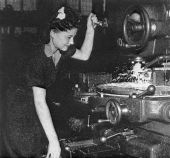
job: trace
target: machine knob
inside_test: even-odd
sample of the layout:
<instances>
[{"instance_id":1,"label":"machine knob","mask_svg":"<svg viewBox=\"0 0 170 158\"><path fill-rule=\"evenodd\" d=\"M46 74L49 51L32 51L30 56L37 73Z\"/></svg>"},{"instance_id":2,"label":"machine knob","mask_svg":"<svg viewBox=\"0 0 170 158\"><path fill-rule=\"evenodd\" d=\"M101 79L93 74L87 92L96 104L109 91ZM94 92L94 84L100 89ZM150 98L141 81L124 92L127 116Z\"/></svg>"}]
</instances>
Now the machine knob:
<instances>
[{"instance_id":1,"label":"machine knob","mask_svg":"<svg viewBox=\"0 0 170 158\"><path fill-rule=\"evenodd\" d=\"M65 149L66 151L70 151L71 150L70 147L66 146Z\"/></svg>"},{"instance_id":2,"label":"machine knob","mask_svg":"<svg viewBox=\"0 0 170 158\"><path fill-rule=\"evenodd\" d=\"M101 137L100 140L103 144L104 143L107 141L107 138L105 137Z\"/></svg>"},{"instance_id":3,"label":"machine knob","mask_svg":"<svg viewBox=\"0 0 170 158\"><path fill-rule=\"evenodd\" d=\"M156 89L154 85L149 85L147 89L147 94L149 95L153 95L154 94Z\"/></svg>"}]
</instances>

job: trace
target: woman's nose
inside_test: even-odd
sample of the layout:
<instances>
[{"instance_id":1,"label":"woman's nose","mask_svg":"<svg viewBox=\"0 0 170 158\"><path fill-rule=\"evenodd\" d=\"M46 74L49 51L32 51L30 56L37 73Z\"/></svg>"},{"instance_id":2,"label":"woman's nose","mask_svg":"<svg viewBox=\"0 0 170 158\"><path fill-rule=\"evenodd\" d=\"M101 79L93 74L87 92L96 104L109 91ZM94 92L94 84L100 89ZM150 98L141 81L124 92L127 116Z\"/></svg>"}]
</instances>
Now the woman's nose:
<instances>
[{"instance_id":1,"label":"woman's nose","mask_svg":"<svg viewBox=\"0 0 170 158\"><path fill-rule=\"evenodd\" d=\"M74 37L70 38L69 44L71 45L75 43L74 42L73 38Z\"/></svg>"}]
</instances>

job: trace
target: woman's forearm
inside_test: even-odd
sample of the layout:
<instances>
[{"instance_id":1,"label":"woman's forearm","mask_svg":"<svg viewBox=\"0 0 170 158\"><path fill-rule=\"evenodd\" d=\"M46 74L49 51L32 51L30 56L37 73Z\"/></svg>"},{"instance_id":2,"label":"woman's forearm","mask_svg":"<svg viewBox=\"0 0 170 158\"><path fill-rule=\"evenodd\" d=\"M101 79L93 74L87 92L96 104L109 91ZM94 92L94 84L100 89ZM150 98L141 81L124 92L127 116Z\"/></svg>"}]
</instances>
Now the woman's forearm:
<instances>
[{"instance_id":1,"label":"woman's forearm","mask_svg":"<svg viewBox=\"0 0 170 158\"><path fill-rule=\"evenodd\" d=\"M47 137L50 143L51 142L55 140L55 139L58 140L58 137L55 131L52 120L50 112L48 107L45 103L38 102L36 103L35 104L36 109L37 113L37 114L42 125Z\"/></svg>"},{"instance_id":2,"label":"woman's forearm","mask_svg":"<svg viewBox=\"0 0 170 158\"><path fill-rule=\"evenodd\" d=\"M80 49L81 50L77 49L75 54L71 57L73 58L81 60L88 60L91 54L93 46L94 36L95 30L97 19L97 17L93 14L91 13L88 18L87 21L87 28L85 36L84 41Z\"/></svg>"},{"instance_id":3,"label":"woman's forearm","mask_svg":"<svg viewBox=\"0 0 170 158\"><path fill-rule=\"evenodd\" d=\"M86 32L84 41L81 47L81 49L76 49L76 53L71 57L79 60L84 60L84 61L88 60L91 54L93 46L94 33L95 32L90 30L90 29L87 29Z\"/></svg>"},{"instance_id":4,"label":"woman's forearm","mask_svg":"<svg viewBox=\"0 0 170 158\"><path fill-rule=\"evenodd\" d=\"M88 60L91 54L93 46L94 36L94 31L90 30L87 29L86 32L85 38L81 48L80 50L82 53L84 57L83 56L84 60Z\"/></svg>"},{"instance_id":5,"label":"woman's forearm","mask_svg":"<svg viewBox=\"0 0 170 158\"><path fill-rule=\"evenodd\" d=\"M35 106L38 117L41 123L47 137L49 141L50 142L56 140L58 140L58 137L55 131L51 116L49 109L46 102L46 90L38 87L33 87L34 101Z\"/></svg>"}]
</instances>

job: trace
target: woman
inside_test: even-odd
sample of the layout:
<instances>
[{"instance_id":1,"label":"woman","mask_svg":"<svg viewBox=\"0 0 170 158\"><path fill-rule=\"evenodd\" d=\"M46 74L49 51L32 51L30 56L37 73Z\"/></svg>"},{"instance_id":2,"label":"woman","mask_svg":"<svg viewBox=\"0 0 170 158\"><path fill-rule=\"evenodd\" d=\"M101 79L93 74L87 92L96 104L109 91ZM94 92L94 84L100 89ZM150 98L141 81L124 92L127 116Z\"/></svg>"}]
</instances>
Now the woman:
<instances>
[{"instance_id":1,"label":"woman","mask_svg":"<svg viewBox=\"0 0 170 158\"><path fill-rule=\"evenodd\" d=\"M80 60L88 60L92 51L94 35L94 28L96 27L97 19L95 15L91 13L88 17L87 22L87 28L84 41L80 49L75 48L74 43L74 38L77 32L80 21L79 15L75 11L68 7L64 6L59 9L49 22L49 40L44 46L35 58L32 59L28 65L27 81L28 85L28 91L31 90L29 94L33 94L33 102L29 101L32 95L27 95L26 90L18 89L13 97L14 103L12 106L10 102L7 110L7 123L5 142L7 146L8 150L13 157L42 157L42 150L44 150L46 146L48 146L46 156L48 158L59 158L61 151L59 140L53 122L53 116L50 114L53 109L52 104L56 104L55 97L54 89L56 89L55 84L58 80L58 76L62 76L62 65L62 61L68 57Z\"/></svg>"}]
</instances>

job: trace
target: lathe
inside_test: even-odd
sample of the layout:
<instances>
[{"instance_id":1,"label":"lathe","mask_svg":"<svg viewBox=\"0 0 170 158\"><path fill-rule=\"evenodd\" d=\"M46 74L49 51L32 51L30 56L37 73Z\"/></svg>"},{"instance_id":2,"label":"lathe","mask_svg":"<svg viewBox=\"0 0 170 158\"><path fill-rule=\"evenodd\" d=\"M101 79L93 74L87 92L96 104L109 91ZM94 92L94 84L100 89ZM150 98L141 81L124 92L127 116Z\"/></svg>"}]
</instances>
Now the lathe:
<instances>
[{"instance_id":1,"label":"lathe","mask_svg":"<svg viewBox=\"0 0 170 158\"><path fill-rule=\"evenodd\" d=\"M110 157L116 155L128 157L147 158L166 158L170 157L170 79L170 61L169 46L167 45L165 52L156 55L152 52L151 56L152 60L148 61L146 57L139 54L135 55L133 59L131 59L131 65L127 72L119 74L109 83L96 85L95 94L94 92L84 95L84 93L79 93L78 96L83 103L83 98L87 95L85 103L89 105L91 109L91 113L88 116L87 126L91 133L90 137L88 139L65 141L63 143L66 150L72 153L77 151L85 156L90 155L97 157L105 157L107 153ZM126 9L126 15L124 16L123 27L123 38L118 38L118 45L126 49L142 50L148 46L148 42L155 39L162 38L169 42L169 10L165 10L165 16L162 21L149 17L148 5L132 5ZM109 27L109 18L108 23L107 27Z\"/></svg>"}]
</instances>

